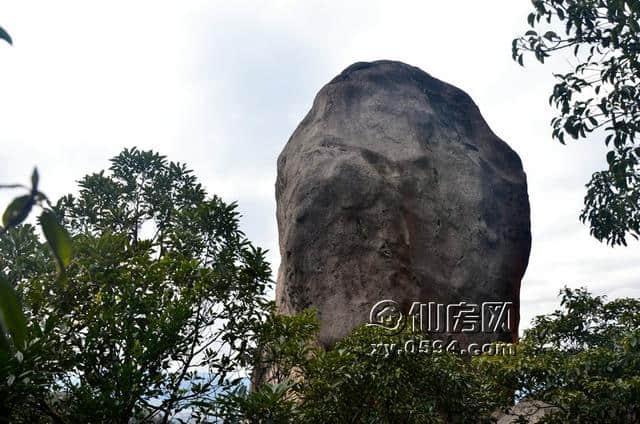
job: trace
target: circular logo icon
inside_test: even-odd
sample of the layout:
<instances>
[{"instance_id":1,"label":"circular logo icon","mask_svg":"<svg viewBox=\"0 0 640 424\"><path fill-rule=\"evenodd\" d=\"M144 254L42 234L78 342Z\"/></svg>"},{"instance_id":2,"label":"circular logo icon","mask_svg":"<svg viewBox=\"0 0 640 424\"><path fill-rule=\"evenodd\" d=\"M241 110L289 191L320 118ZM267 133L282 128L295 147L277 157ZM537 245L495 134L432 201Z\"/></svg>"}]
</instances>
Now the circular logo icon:
<instances>
[{"instance_id":1,"label":"circular logo icon","mask_svg":"<svg viewBox=\"0 0 640 424\"><path fill-rule=\"evenodd\" d=\"M373 326L385 329L389 334L396 334L401 332L403 328L403 314L398 303L398 302L388 299L377 302L371 309L369 316L369 322L366 326Z\"/></svg>"}]
</instances>

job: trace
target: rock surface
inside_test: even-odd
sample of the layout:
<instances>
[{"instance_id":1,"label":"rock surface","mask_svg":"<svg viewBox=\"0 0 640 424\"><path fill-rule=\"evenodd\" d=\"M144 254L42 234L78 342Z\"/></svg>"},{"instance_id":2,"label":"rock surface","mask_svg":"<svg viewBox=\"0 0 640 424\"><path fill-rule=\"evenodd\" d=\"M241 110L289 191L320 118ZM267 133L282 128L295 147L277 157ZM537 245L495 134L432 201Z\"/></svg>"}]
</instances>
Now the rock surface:
<instances>
[{"instance_id":1,"label":"rock surface","mask_svg":"<svg viewBox=\"0 0 640 424\"><path fill-rule=\"evenodd\" d=\"M511 340L517 333L520 282L528 262L531 240L526 178L519 156L491 131L468 94L427 74L419 69L400 62L380 61L352 64L319 91L311 109L290 138L278 160L276 194L281 263L277 277L276 302L279 312L291 314L312 306L318 310L321 323L319 341L326 346L347 335L355 327L368 321L372 306L383 298L396 300L405 312L413 302L450 304L461 302L507 301L515 303L510 332L464 336L473 341Z\"/></svg>"}]
</instances>

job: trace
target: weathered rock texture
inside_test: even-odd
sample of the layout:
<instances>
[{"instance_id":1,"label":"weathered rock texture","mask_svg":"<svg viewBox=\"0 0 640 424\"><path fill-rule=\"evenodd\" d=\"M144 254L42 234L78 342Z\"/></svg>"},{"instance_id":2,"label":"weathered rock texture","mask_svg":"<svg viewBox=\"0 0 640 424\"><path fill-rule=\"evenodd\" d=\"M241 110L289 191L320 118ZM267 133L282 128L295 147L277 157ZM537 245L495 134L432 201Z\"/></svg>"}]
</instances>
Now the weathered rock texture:
<instances>
[{"instance_id":1,"label":"weathered rock texture","mask_svg":"<svg viewBox=\"0 0 640 424\"><path fill-rule=\"evenodd\" d=\"M428 75L420 69L398 62L354 63L320 90L309 113L296 129L278 159L276 193L281 263L277 279L276 302L281 313L296 313L308 307L317 307L321 322L319 341L327 346L348 334L356 326L368 321L370 308L381 299L394 299L406 310L412 302L435 302L446 304L461 302L512 301L518 308L520 283L528 262L531 239L526 177L518 155L490 130L471 98L461 90ZM496 335L479 335L471 340L511 340L512 333ZM512 315L512 327L517 335L518 313Z\"/></svg>"}]
</instances>

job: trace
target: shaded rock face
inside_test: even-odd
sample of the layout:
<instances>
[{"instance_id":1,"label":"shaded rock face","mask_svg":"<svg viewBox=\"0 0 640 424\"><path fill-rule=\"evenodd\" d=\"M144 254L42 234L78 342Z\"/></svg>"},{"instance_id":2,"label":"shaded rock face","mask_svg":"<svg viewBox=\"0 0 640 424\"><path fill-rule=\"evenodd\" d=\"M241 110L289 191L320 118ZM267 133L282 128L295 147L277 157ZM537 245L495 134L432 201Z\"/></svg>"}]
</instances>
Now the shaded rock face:
<instances>
[{"instance_id":1,"label":"shaded rock face","mask_svg":"<svg viewBox=\"0 0 640 424\"><path fill-rule=\"evenodd\" d=\"M468 94L427 74L419 69L399 62L379 61L351 65L320 90L309 113L297 127L278 159L276 193L281 263L277 277L276 304L281 313L292 314L311 306L318 310L321 323L319 341L327 346L350 333L353 328L368 321L371 308L378 301L389 298L398 302L405 313L413 302L451 304L463 301L473 303L492 301L514 302L515 310L510 319L511 331L494 334L465 335L467 341L511 340L517 333L520 282L527 266L531 241L526 177L518 155L491 131Z\"/></svg>"}]
</instances>

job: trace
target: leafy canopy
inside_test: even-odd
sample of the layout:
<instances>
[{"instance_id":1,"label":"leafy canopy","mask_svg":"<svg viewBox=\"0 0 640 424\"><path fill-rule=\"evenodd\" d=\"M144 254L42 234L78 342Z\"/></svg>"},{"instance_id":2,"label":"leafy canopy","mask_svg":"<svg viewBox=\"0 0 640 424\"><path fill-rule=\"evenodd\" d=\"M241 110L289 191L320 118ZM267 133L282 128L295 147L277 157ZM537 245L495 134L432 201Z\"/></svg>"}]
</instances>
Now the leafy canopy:
<instances>
[{"instance_id":1,"label":"leafy canopy","mask_svg":"<svg viewBox=\"0 0 640 424\"><path fill-rule=\"evenodd\" d=\"M487 390L488 381L468 357L448 352L430 353L419 352L420 341L428 341L423 335L411 331L408 325L400 335L391 336L381 329L363 326L328 350L314 344L317 335L318 323L312 310L296 316L272 315L263 326L254 357L259 359L254 368L260 375L253 382L261 382L252 393L241 388L224 398L224 422L237 423L247 422L264 423L448 423L489 422L492 412L510 400L500 392ZM379 349L380 344L392 343L399 347L408 343L417 349L408 349L408 353Z\"/></svg>"},{"instance_id":2,"label":"leafy canopy","mask_svg":"<svg viewBox=\"0 0 640 424\"><path fill-rule=\"evenodd\" d=\"M512 43L512 55L522 66L524 54L532 54L543 64L546 58L563 51L573 55L577 62L575 68L566 73L553 74L557 80L548 102L559 112L552 122L552 137L564 144L567 138L577 139L586 138L592 133L601 134L609 150L606 156L607 168L594 173L589 181L580 220L590 224L590 232L594 237L611 245L627 245L628 235L638 239L640 231L640 145L637 140L640 129L640 0L532 0L534 11L529 14L527 20L532 29Z\"/></svg>"},{"instance_id":3,"label":"leafy canopy","mask_svg":"<svg viewBox=\"0 0 640 424\"><path fill-rule=\"evenodd\" d=\"M565 288L562 292L561 308L550 315L536 317L533 327L524 333L517 356L481 358L485 374L493 376L494 382L503 384L503 390L514 387L518 396L542 401L554 407L553 412L545 417L544 423L634 423L640 419L640 299L626 298L607 301L605 297L594 296L584 289L571 289Z\"/></svg>"},{"instance_id":4,"label":"leafy canopy","mask_svg":"<svg viewBox=\"0 0 640 424\"><path fill-rule=\"evenodd\" d=\"M39 173L35 168L31 177L31 187L17 184L0 185L0 189L25 189L28 194L16 197L11 201L2 215L2 224L0 228L0 237L7 231L15 228L26 220L36 205L44 209L39 218L43 233L57 264L59 278L64 278L64 270L69 264L73 255L71 241L68 233L60 224L57 215L50 209L51 205L46 195L39 191ZM19 351L24 348L27 324L18 298L13 287L9 282L12 278L8 279L0 272L0 348L4 350L14 350ZM24 256L16 259L16 263L6 269L5 272L11 274L25 270L21 263L28 260L29 252L22 252Z\"/></svg>"},{"instance_id":5,"label":"leafy canopy","mask_svg":"<svg viewBox=\"0 0 640 424\"><path fill-rule=\"evenodd\" d=\"M538 316L517 345L516 354L463 356L445 351L441 352L407 354L391 350L385 356L373 351L372 345L389 342L402 347L407 341L424 340L424 336L407 331L392 337L375 329L362 327L327 351L312 344L318 325L311 311L294 317L272 316L265 323L259 337L256 370L271 369L259 379L264 382L252 392L240 388L225 398L224 416L227 422L286 423L472 423L493 422L508 410L522 418L519 422L529 422L525 417L538 409L545 413L540 423L631 423L640 420L640 301L636 299L619 299L609 302L603 297L592 295L584 289L564 289L561 293L561 308L550 315ZM520 401L530 401L517 415L511 406Z\"/></svg>"},{"instance_id":6,"label":"leafy canopy","mask_svg":"<svg viewBox=\"0 0 640 424\"><path fill-rule=\"evenodd\" d=\"M9 352L0 363L0 416L8 416L11 422L89 422L93 423L166 422L185 418L197 422L211 422L216 413L216 396L241 384L242 371L247 362L256 323L262 321L269 305L264 294L270 284L270 272L264 251L252 245L239 228L239 214L235 203L228 204L216 196L209 196L186 165L169 161L159 153L128 148L111 160L111 169L88 175L79 181L79 194L65 196L57 202L52 211L61 217L73 240L74 256L66 268L64 279L52 278L56 271L43 260L42 245L30 225L11 229L0 240L0 267L20 295L28 320L28 346L17 355Z\"/></svg>"}]
</instances>

